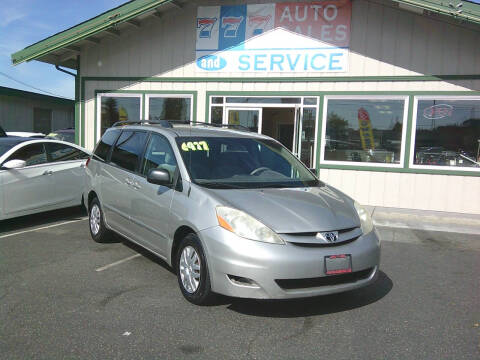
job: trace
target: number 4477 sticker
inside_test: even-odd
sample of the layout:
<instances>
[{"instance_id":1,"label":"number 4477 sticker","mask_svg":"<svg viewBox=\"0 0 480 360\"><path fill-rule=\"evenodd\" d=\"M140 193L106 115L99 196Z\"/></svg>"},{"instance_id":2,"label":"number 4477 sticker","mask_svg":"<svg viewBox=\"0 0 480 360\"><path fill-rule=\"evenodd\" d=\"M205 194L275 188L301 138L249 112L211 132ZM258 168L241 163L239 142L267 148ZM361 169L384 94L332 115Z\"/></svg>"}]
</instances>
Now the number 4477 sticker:
<instances>
[{"instance_id":1,"label":"number 4477 sticker","mask_svg":"<svg viewBox=\"0 0 480 360\"><path fill-rule=\"evenodd\" d=\"M182 143L181 148L184 151L209 151L209 149L208 145L206 141L201 141L199 142L186 142Z\"/></svg>"}]
</instances>

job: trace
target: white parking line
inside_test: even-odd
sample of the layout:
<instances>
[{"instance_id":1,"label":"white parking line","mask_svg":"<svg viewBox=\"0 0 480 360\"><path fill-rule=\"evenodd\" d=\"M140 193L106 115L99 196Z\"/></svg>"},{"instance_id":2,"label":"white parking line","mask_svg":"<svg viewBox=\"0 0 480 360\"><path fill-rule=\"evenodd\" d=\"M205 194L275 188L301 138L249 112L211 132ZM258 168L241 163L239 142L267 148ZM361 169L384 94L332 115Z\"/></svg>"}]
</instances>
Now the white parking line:
<instances>
[{"instance_id":1,"label":"white parking line","mask_svg":"<svg viewBox=\"0 0 480 360\"><path fill-rule=\"evenodd\" d=\"M100 272L115 266L126 262L131 260L137 257L139 257L142 255L140 254L136 254L126 258L112 263L96 269L95 271L98 272Z\"/></svg>"},{"instance_id":2,"label":"white parking line","mask_svg":"<svg viewBox=\"0 0 480 360\"><path fill-rule=\"evenodd\" d=\"M0 239L6 238L22 234L46 229L60 226L85 220L89 219L87 217L79 219L68 221L51 225L46 226L27 230L11 233L4 235L0 235Z\"/></svg>"}]
</instances>

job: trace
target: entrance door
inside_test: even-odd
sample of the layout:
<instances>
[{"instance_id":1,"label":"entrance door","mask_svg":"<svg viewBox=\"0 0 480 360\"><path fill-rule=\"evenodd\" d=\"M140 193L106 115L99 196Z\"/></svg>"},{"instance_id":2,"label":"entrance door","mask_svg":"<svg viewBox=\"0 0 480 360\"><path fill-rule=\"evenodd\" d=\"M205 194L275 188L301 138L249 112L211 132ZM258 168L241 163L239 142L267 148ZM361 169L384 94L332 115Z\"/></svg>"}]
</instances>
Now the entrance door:
<instances>
[{"instance_id":1,"label":"entrance door","mask_svg":"<svg viewBox=\"0 0 480 360\"><path fill-rule=\"evenodd\" d=\"M295 124L295 108L291 107L264 107L262 114L262 124L261 133L277 140L294 153L295 146L294 142Z\"/></svg>"},{"instance_id":2,"label":"entrance door","mask_svg":"<svg viewBox=\"0 0 480 360\"><path fill-rule=\"evenodd\" d=\"M246 127L250 129L250 131L259 133L261 132L262 116L262 108L227 108L227 115L226 124L233 125L238 125Z\"/></svg>"},{"instance_id":3,"label":"entrance door","mask_svg":"<svg viewBox=\"0 0 480 360\"><path fill-rule=\"evenodd\" d=\"M314 161L316 120L316 108L305 108L297 110L298 115L296 123L296 127L299 129L294 133L298 134L297 140L298 148L297 146L298 151L296 155L307 167L311 168L315 167Z\"/></svg>"}]
</instances>

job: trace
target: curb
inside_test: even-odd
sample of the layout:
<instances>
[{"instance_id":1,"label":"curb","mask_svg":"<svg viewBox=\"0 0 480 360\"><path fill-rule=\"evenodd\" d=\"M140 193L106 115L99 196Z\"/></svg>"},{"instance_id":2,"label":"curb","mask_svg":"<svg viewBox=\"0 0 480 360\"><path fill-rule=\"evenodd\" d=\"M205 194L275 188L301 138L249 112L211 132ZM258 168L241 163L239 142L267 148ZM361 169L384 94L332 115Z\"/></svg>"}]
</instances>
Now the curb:
<instances>
[{"instance_id":1,"label":"curb","mask_svg":"<svg viewBox=\"0 0 480 360\"><path fill-rule=\"evenodd\" d=\"M480 235L480 215L433 211L382 207L364 206L371 214L375 226L378 227L404 228L416 230L446 232L467 234L476 235Z\"/></svg>"}]
</instances>

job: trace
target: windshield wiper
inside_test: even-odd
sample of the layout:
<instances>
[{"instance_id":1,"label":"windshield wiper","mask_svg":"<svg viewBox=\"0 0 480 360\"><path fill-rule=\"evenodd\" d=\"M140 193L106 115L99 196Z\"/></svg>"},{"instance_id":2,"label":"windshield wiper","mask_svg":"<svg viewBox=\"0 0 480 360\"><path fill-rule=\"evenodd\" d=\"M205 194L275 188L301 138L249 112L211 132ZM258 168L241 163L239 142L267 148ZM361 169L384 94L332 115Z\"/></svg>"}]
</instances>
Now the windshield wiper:
<instances>
[{"instance_id":1,"label":"windshield wiper","mask_svg":"<svg viewBox=\"0 0 480 360\"><path fill-rule=\"evenodd\" d=\"M209 188L222 189L245 189L245 187L236 185L230 183L218 182L197 182L199 185L204 186Z\"/></svg>"}]
</instances>

